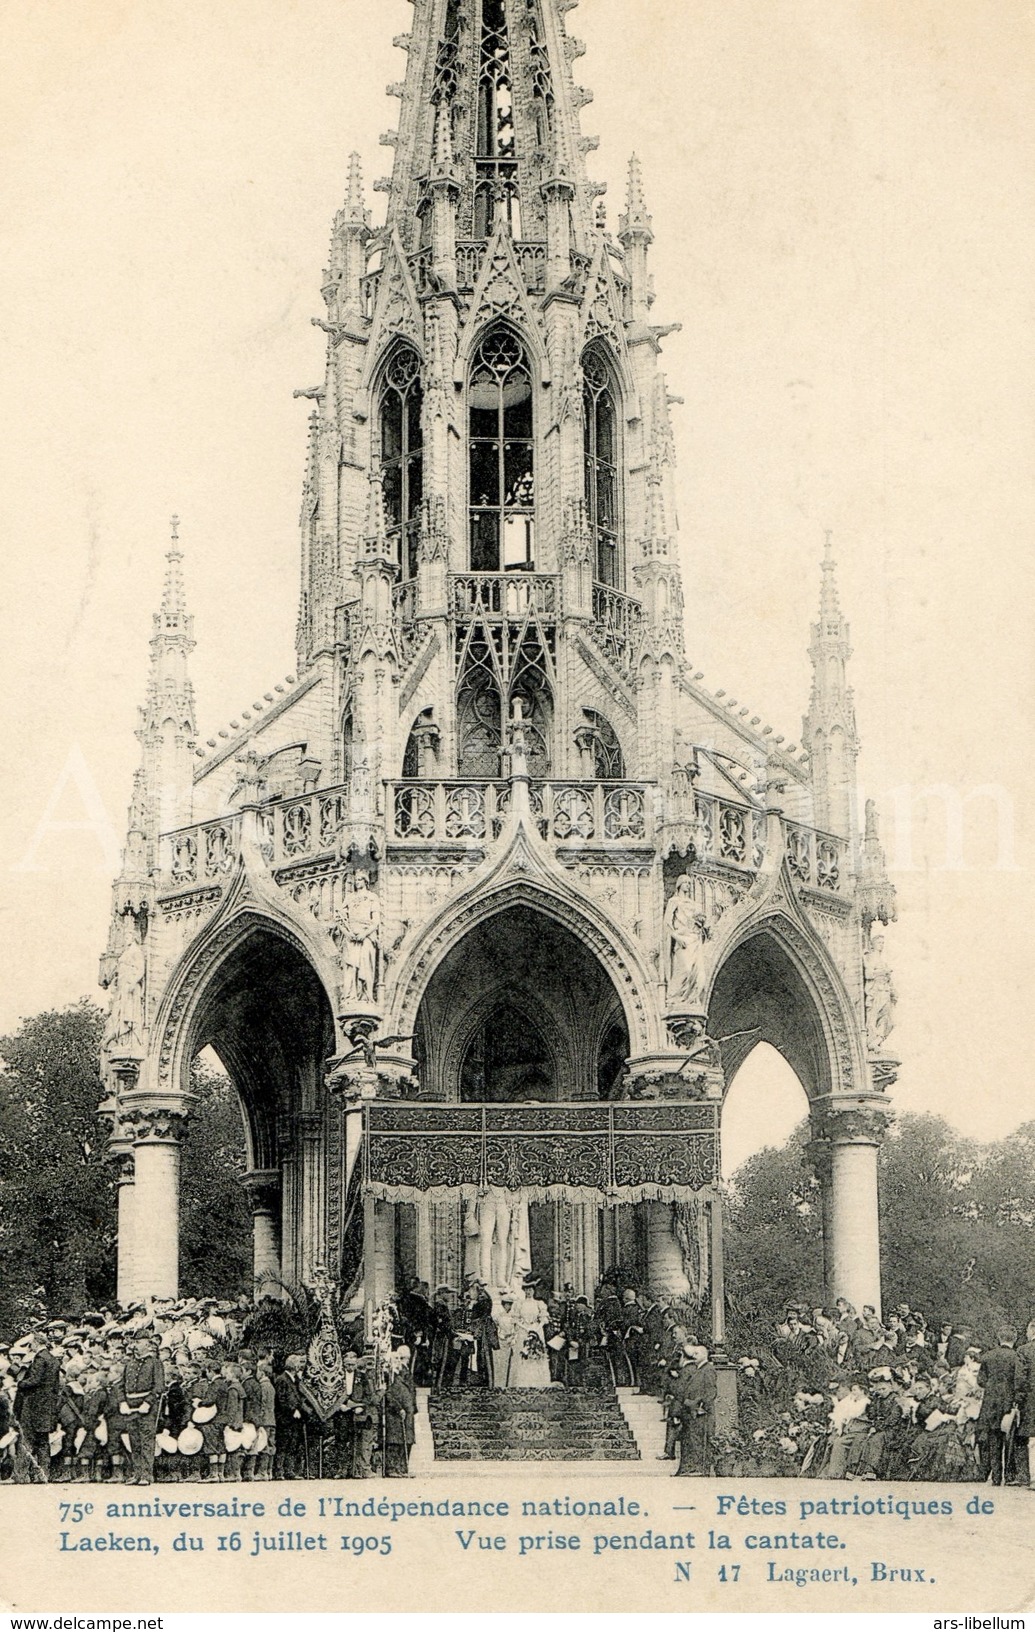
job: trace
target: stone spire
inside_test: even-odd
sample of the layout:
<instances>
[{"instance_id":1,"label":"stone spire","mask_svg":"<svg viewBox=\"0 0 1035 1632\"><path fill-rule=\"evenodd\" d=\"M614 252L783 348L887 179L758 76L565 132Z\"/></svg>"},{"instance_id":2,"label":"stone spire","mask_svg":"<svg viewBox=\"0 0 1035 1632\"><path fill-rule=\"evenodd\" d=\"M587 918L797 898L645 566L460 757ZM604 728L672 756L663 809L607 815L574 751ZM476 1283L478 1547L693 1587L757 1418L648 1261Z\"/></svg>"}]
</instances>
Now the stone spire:
<instances>
[{"instance_id":1,"label":"stone spire","mask_svg":"<svg viewBox=\"0 0 1035 1632\"><path fill-rule=\"evenodd\" d=\"M852 837L854 824L855 766L859 746L855 721L853 695L847 681L847 662L851 655L848 625L840 609L831 532L827 532L822 566L819 620L813 627L809 650L813 673L809 710L803 721L803 742L809 750L816 826L844 837Z\"/></svg>"},{"instance_id":2,"label":"stone spire","mask_svg":"<svg viewBox=\"0 0 1035 1632\"><path fill-rule=\"evenodd\" d=\"M349 155L348 175L344 205L335 218L332 230L328 267L324 275L323 294L331 319L340 321L350 314L358 317L361 303L361 281L366 271L368 241L371 235L371 215L365 204L360 155L355 151Z\"/></svg>"},{"instance_id":3,"label":"stone spire","mask_svg":"<svg viewBox=\"0 0 1035 1632\"><path fill-rule=\"evenodd\" d=\"M457 235L462 241L489 237L502 216L515 238L541 240L547 236L542 186L556 172L557 154L574 187L575 248L586 251L593 190L586 179L578 114L591 95L572 83L571 62L584 48L564 32L563 13L568 8L551 0L415 0L412 32L395 40L409 55L405 82L388 88L402 99L398 129L384 133L382 143L395 151L392 175L374 186L389 193L387 220L388 231L397 230L408 254L419 248L420 222L426 210L428 182L441 168L448 135L451 167L460 190L457 207Z\"/></svg>"},{"instance_id":4,"label":"stone spire","mask_svg":"<svg viewBox=\"0 0 1035 1632\"><path fill-rule=\"evenodd\" d=\"M626 208L619 221L619 240L623 246L630 283L630 313L634 322L641 324L646 322L653 299L653 295L648 268L648 251L653 239L652 220L646 209L640 164L634 153L629 160L626 202Z\"/></svg>"},{"instance_id":5,"label":"stone spire","mask_svg":"<svg viewBox=\"0 0 1035 1632\"><path fill-rule=\"evenodd\" d=\"M896 921L895 890L888 876L885 853L880 840L877 808L874 800L866 800L864 834L861 849L857 895L863 926L867 931L875 921L885 924Z\"/></svg>"},{"instance_id":6,"label":"stone spire","mask_svg":"<svg viewBox=\"0 0 1035 1632\"><path fill-rule=\"evenodd\" d=\"M160 610L153 617L150 670L145 701L140 713L137 735L142 747L141 783L134 791L134 807L147 808L151 838L191 821L193 758L197 734L195 697L188 670L188 658L194 647L193 618L187 613L183 569L183 554L179 544L179 517L173 517Z\"/></svg>"}]
</instances>

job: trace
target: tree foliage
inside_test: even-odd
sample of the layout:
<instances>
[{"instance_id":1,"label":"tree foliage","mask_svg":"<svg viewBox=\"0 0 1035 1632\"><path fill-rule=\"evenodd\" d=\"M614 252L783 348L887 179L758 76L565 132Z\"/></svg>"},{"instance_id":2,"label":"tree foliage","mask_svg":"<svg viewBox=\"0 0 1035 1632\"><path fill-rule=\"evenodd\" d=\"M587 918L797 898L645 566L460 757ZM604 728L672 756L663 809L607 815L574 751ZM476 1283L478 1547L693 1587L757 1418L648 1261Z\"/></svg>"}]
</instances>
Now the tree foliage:
<instances>
[{"instance_id":1,"label":"tree foliage","mask_svg":"<svg viewBox=\"0 0 1035 1632\"><path fill-rule=\"evenodd\" d=\"M250 1213L239 1179L245 1168L244 1132L238 1096L230 1078L196 1061L191 1079L195 1099L181 1161L180 1202L180 1277L183 1296L233 1297L252 1288L252 1230Z\"/></svg>"},{"instance_id":2,"label":"tree foliage","mask_svg":"<svg viewBox=\"0 0 1035 1632\"><path fill-rule=\"evenodd\" d=\"M95 1004L85 1001L62 1011L47 1011L23 1022L17 1033L0 1039L0 1246L0 1331L11 1336L45 1313L69 1313L114 1296L116 1220L115 1177L106 1162L96 1117L102 1090L98 1061L102 1016Z\"/></svg>"},{"instance_id":3,"label":"tree foliage","mask_svg":"<svg viewBox=\"0 0 1035 1632\"><path fill-rule=\"evenodd\" d=\"M1026 1124L1004 1139L986 1145L965 1137L939 1116L905 1114L894 1124L879 1154L883 1294L886 1307L905 1301L935 1321L952 1320L989 1336L1003 1319L1023 1326L1035 1313L1035 1123ZM781 1150L767 1148L743 1163L728 1187L725 1212L728 1285L732 1317L751 1323L759 1316L770 1324L789 1301L822 1302L822 1233L820 1191L805 1159L808 1123L799 1127Z\"/></svg>"},{"instance_id":4,"label":"tree foliage","mask_svg":"<svg viewBox=\"0 0 1035 1632\"><path fill-rule=\"evenodd\" d=\"M103 1091L98 1062L103 1016L97 1005L85 1000L69 1008L42 1013L23 1022L17 1032L0 1040L0 1334L11 1338L45 1315L76 1315L92 1305L115 1303L117 1219L116 1180L96 1118ZM243 1126L236 1093L229 1079L196 1063L192 1079L195 1101L181 1167L181 1269L184 1294L230 1296L251 1287L251 1221L238 1178L244 1166Z\"/></svg>"}]
</instances>

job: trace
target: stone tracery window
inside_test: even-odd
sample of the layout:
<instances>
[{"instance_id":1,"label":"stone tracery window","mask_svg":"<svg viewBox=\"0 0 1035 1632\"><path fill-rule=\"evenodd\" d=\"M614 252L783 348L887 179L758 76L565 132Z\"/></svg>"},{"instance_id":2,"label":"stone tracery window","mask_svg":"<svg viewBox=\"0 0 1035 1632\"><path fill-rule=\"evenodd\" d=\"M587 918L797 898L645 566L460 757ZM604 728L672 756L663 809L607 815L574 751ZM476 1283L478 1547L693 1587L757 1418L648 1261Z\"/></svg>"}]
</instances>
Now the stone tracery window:
<instances>
[{"instance_id":1,"label":"stone tracery window","mask_svg":"<svg viewBox=\"0 0 1035 1632\"><path fill-rule=\"evenodd\" d=\"M482 25L478 88L476 146L476 174L474 236L479 238L491 235L498 218L502 215L515 239L521 236L520 206L515 136L510 45L504 0L482 0Z\"/></svg>"},{"instance_id":2,"label":"stone tracery window","mask_svg":"<svg viewBox=\"0 0 1035 1632\"><path fill-rule=\"evenodd\" d=\"M592 752L594 777L599 781L622 781L625 776L625 763L620 743L614 728L606 717L595 710L585 709L587 747Z\"/></svg>"},{"instance_id":3,"label":"stone tracery window","mask_svg":"<svg viewBox=\"0 0 1035 1632\"><path fill-rule=\"evenodd\" d=\"M422 411L423 396L418 355L411 347L400 347L393 352L384 371L380 410L381 465L383 473L385 518L389 539L393 545L403 579L415 578L418 564L421 504L423 493L423 448Z\"/></svg>"},{"instance_id":4,"label":"stone tracery window","mask_svg":"<svg viewBox=\"0 0 1035 1632\"><path fill-rule=\"evenodd\" d=\"M611 372L597 350L589 350L583 360L583 375L585 496L587 513L595 544L595 575L598 582L613 588L620 588L621 570L619 538L618 426L615 390Z\"/></svg>"},{"instance_id":5,"label":"stone tracery window","mask_svg":"<svg viewBox=\"0 0 1035 1632\"><path fill-rule=\"evenodd\" d=\"M474 355L469 384L470 559L472 571L485 572L533 570L535 493L531 370L523 345L509 329L495 328L485 336Z\"/></svg>"}]
</instances>

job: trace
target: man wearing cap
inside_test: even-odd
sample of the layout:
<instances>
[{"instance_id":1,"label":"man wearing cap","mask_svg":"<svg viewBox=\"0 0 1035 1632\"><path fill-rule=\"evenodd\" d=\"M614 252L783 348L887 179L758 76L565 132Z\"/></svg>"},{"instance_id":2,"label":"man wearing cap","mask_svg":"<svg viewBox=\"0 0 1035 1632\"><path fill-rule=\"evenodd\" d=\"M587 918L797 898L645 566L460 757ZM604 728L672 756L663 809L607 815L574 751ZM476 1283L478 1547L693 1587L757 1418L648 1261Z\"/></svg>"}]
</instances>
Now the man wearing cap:
<instances>
[{"instance_id":1,"label":"man wearing cap","mask_svg":"<svg viewBox=\"0 0 1035 1632\"><path fill-rule=\"evenodd\" d=\"M117 1429L129 1439L130 1475L127 1484L148 1485L152 1482L159 1407L165 1387L164 1367L155 1350L154 1341L141 1333L134 1340L130 1357L126 1362L119 1388Z\"/></svg>"},{"instance_id":2,"label":"man wearing cap","mask_svg":"<svg viewBox=\"0 0 1035 1632\"><path fill-rule=\"evenodd\" d=\"M49 1480L51 1459L50 1436L57 1427L61 1381L59 1360L52 1352L45 1333L33 1334L31 1349L32 1358L19 1383L15 1401L15 1412L25 1443L25 1448L44 1481Z\"/></svg>"}]
</instances>

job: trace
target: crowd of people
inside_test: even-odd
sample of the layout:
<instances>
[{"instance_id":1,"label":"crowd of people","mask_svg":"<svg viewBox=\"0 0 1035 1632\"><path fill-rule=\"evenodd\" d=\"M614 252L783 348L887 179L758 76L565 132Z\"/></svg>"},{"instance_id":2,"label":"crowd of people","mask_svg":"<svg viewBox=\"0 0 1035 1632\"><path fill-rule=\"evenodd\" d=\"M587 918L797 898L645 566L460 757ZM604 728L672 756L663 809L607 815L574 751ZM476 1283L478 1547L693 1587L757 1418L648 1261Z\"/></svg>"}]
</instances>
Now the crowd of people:
<instances>
[{"instance_id":1,"label":"crowd of people","mask_svg":"<svg viewBox=\"0 0 1035 1632\"><path fill-rule=\"evenodd\" d=\"M164 1300L45 1322L0 1351L0 1480L132 1483L408 1476L419 1389L631 1388L656 1399L665 1428L664 1458L681 1474L786 1474L837 1479L987 1480L1035 1486L1035 1320L1021 1341L1012 1326L988 1335L946 1322L936 1326L904 1304L883 1320L873 1308L788 1306L778 1324L745 1352L714 1352L698 1335L698 1310L607 1277L593 1296L545 1295L532 1275L514 1288L493 1289L472 1275L459 1290L410 1280L376 1316L373 1343L361 1309L339 1310L328 1297L284 1297L282 1288L253 1301ZM737 1424L721 1411L736 1370Z\"/></svg>"},{"instance_id":2,"label":"crowd of people","mask_svg":"<svg viewBox=\"0 0 1035 1632\"><path fill-rule=\"evenodd\" d=\"M313 1345L321 1339L313 1313L274 1296L259 1301L161 1300L120 1313L90 1310L77 1321L50 1320L10 1345L0 1345L0 1479L21 1483L49 1481L149 1484L154 1480L227 1482L311 1478L405 1477L412 1443L416 1398L407 1349L400 1343L378 1357L364 1352L363 1321L346 1322L335 1336L332 1387L328 1395L326 1351L317 1363Z\"/></svg>"}]
</instances>

